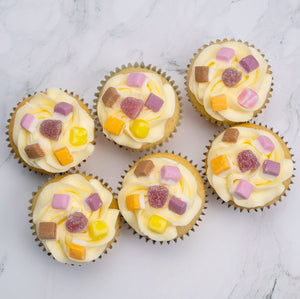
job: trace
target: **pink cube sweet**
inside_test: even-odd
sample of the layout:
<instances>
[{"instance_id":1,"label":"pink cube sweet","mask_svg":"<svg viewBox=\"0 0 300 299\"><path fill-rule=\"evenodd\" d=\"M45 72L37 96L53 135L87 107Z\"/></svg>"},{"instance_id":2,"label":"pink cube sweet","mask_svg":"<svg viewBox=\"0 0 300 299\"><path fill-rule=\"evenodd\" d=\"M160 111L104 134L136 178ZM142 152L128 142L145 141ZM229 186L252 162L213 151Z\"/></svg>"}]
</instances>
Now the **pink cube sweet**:
<instances>
[{"instance_id":1,"label":"pink cube sweet","mask_svg":"<svg viewBox=\"0 0 300 299\"><path fill-rule=\"evenodd\" d=\"M71 198L70 195L66 194L54 194L52 200L52 207L55 209L68 210L70 205Z\"/></svg>"},{"instance_id":2,"label":"pink cube sweet","mask_svg":"<svg viewBox=\"0 0 300 299\"><path fill-rule=\"evenodd\" d=\"M144 102L142 100L134 98L135 97L127 97L122 101L120 106L122 111L130 118L132 119L136 119L142 110L144 106Z\"/></svg>"},{"instance_id":3,"label":"pink cube sweet","mask_svg":"<svg viewBox=\"0 0 300 299\"><path fill-rule=\"evenodd\" d=\"M32 133L38 124L39 122L38 118L37 118L31 114L27 113L23 116L23 117L20 123L23 128Z\"/></svg>"},{"instance_id":4,"label":"pink cube sweet","mask_svg":"<svg viewBox=\"0 0 300 299\"><path fill-rule=\"evenodd\" d=\"M259 98L256 92L253 90L249 88L244 88L238 97L238 102L242 107L250 109L250 108L254 107L257 102L258 102Z\"/></svg>"},{"instance_id":5,"label":"pink cube sweet","mask_svg":"<svg viewBox=\"0 0 300 299\"><path fill-rule=\"evenodd\" d=\"M60 102L56 104L54 108L54 112L61 114L64 116L66 116L73 112L73 106L70 104L66 102Z\"/></svg>"},{"instance_id":6,"label":"pink cube sweet","mask_svg":"<svg viewBox=\"0 0 300 299\"><path fill-rule=\"evenodd\" d=\"M145 87L147 80L147 78L145 74L136 72L137 73L130 73L127 78L126 84L131 87L135 87L143 89Z\"/></svg>"},{"instance_id":7,"label":"pink cube sweet","mask_svg":"<svg viewBox=\"0 0 300 299\"><path fill-rule=\"evenodd\" d=\"M281 163L270 160L268 160L268 159L264 161L262 167L264 175L265 174L270 175L276 177L280 174L280 164Z\"/></svg>"},{"instance_id":8,"label":"pink cube sweet","mask_svg":"<svg viewBox=\"0 0 300 299\"><path fill-rule=\"evenodd\" d=\"M264 135L261 135L256 138L255 143L259 151L263 153L268 154L272 152L275 148L275 146L271 139L268 137Z\"/></svg>"},{"instance_id":9,"label":"pink cube sweet","mask_svg":"<svg viewBox=\"0 0 300 299\"><path fill-rule=\"evenodd\" d=\"M170 210L179 215L181 215L185 213L187 208L187 204L186 202L181 200L175 196L172 196L169 201L168 208Z\"/></svg>"},{"instance_id":10,"label":"pink cube sweet","mask_svg":"<svg viewBox=\"0 0 300 299\"><path fill-rule=\"evenodd\" d=\"M160 179L161 183L171 185L175 185L179 180L181 176L181 174L179 168L175 166L171 166L165 165L161 168L160 173Z\"/></svg>"},{"instance_id":11,"label":"pink cube sweet","mask_svg":"<svg viewBox=\"0 0 300 299\"><path fill-rule=\"evenodd\" d=\"M216 59L227 63L231 63L235 55L235 51L232 48L224 47L220 49L216 55Z\"/></svg>"},{"instance_id":12,"label":"pink cube sweet","mask_svg":"<svg viewBox=\"0 0 300 299\"><path fill-rule=\"evenodd\" d=\"M252 55L249 55L240 60L238 64L240 68L243 72L243 73L247 75L248 74L254 70L259 67L259 63L256 58Z\"/></svg>"},{"instance_id":13,"label":"pink cube sweet","mask_svg":"<svg viewBox=\"0 0 300 299\"><path fill-rule=\"evenodd\" d=\"M103 203L98 193L91 193L85 200L86 204L88 205L91 211L96 211L102 207Z\"/></svg>"},{"instance_id":14,"label":"pink cube sweet","mask_svg":"<svg viewBox=\"0 0 300 299\"><path fill-rule=\"evenodd\" d=\"M157 112L159 111L164 103L163 99L162 99L156 95L152 93L150 93L145 103L145 106L152 110L152 111Z\"/></svg>"},{"instance_id":15,"label":"pink cube sweet","mask_svg":"<svg viewBox=\"0 0 300 299\"><path fill-rule=\"evenodd\" d=\"M238 198L243 199L248 199L253 191L254 185L247 181L243 179L240 179L234 191L234 193Z\"/></svg>"}]
</instances>

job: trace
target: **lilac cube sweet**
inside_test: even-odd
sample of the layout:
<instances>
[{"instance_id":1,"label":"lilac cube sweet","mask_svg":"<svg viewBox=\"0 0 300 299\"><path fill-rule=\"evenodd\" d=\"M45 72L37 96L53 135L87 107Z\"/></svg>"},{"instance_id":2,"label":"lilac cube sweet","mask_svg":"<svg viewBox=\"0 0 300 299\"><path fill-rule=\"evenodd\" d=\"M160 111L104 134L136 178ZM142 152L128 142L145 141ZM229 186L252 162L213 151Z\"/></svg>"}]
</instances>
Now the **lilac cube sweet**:
<instances>
[{"instance_id":1,"label":"lilac cube sweet","mask_svg":"<svg viewBox=\"0 0 300 299\"><path fill-rule=\"evenodd\" d=\"M234 195L241 199L248 199L253 191L254 185L247 181L243 179L240 179L234 191Z\"/></svg>"},{"instance_id":2,"label":"lilac cube sweet","mask_svg":"<svg viewBox=\"0 0 300 299\"><path fill-rule=\"evenodd\" d=\"M70 205L71 198L70 195L66 194L54 194L52 200L52 207L55 209L68 210Z\"/></svg>"},{"instance_id":3,"label":"lilac cube sweet","mask_svg":"<svg viewBox=\"0 0 300 299\"><path fill-rule=\"evenodd\" d=\"M280 174L280 164L281 163L266 159L263 163L262 168L263 173L269 175L276 177Z\"/></svg>"},{"instance_id":4,"label":"lilac cube sweet","mask_svg":"<svg viewBox=\"0 0 300 299\"><path fill-rule=\"evenodd\" d=\"M91 211L96 211L102 207L103 203L98 193L91 193L85 200L86 204L88 205Z\"/></svg>"},{"instance_id":5,"label":"lilac cube sweet","mask_svg":"<svg viewBox=\"0 0 300 299\"><path fill-rule=\"evenodd\" d=\"M64 116L66 116L73 112L73 106L70 104L66 102L60 102L56 104L54 108L54 112L61 114Z\"/></svg>"},{"instance_id":6,"label":"lilac cube sweet","mask_svg":"<svg viewBox=\"0 0 300 299\"><path fill-rule=\"evenodd\" d=\"M142 100L134 98L135 97L126 97L121 103L121 109L128 117L132 119L136 119L142 110L144 106L144 102Z\"/></svg>"},{"instance_id":7,"label":"lilac cube sweet","mask_svg":"<svg viewBox=\"0 0 300 299\"><path fill-rule=\"evenodd\" d=\"M235 51L232 48L224 47L220 49L216 55L216 59L227 63L230 63L233 59L235 55Z\"/></svg>"},{"instance_id":8,"label":"lilac cube sweet","mask_svg":"<svg viewBox=\"0 0 300 299\"><path fill-rule=\"evenodd\" d=\"M268 154L275 150L275 146L274 144L270 138L264 135L261 135L257 137L255 141L255 144L258 150L263 153Z\"/></svg>"},{"instance_id":9,"label":"lilac cube sweet","mask_svg":"<svg viewBox=\"0 0 300 299\"><path fill-rule=\"evenodd\" d=\"M250 109L251 108L255 106L259 99L258 94L253 90L249 88L244 88L238 97L238 102L242 107Z\"/></svg>"},{"instance_id":10,"label":"lilac cube sweet","mask_svg":"<svg viewBox=\"0 0 300 299\"><path fill-rule=\"evenodd\" d=\"M156 95L152 93L150 93L145 103L145 106L152 110L152 111L157 112L159 111L164 103L163 99L162 99Z\"/></svg>"},{"instance_id":11,"label":"lilac cube sweet","mask_svg":"<svg viewBox=\"0 0 300 299\"><path fill-rule=\"evenodd\" d=\"M38 118L37 118L31 114L27 113L23 116L23 117L20 124L23 128L32 133L38 124L39 122Z\"/></svg>"},{"instance_id":12,"label":"lilac cube sweet","mask_svg":"<svg viewBox=\"0 0 300 299\"><path fill-rule=\"evenodd\" d=\"M252 55L248 55L239 61L239 66L243 72L243 73L248 74L254 70L259 67L259 63L256 58Z\"/></svg>"},{"instance_id":13,"label":"lilac cube sweet","mask_svg":"<svg viewBox=\"0 0 300 299\"><path fill-rule=\"evenodd\" d=\"M168 208L170 210L179 215L181 215L185 213L187 208L187 204L186 202L181 200L175 196L172 196L169 201Z\"/></svg>"},{"instance_id":14,"label":"lilac cube sweet","mask_svg":"<svg viewBox=\"0 0 300 299\"><path fill-rule=\"evenodd\" d=\"M161 183L171 185L175 185L179 180L181 176L181 174L179 168L175 166L171 166L165 165L161 168L160 173L160 179Z\"/></svg>"},{"instance_id":15,"label":"lilac cube sweet","mask_svg":"<svg viewBox=\"0 0 300 299\"><path fill-rule=\"evenodd\" d=\"M147 80L147 78L145 74L136 72L137 73L130 73L127 78L126 84L131 87L135 87L143 89L145 87Z\"/></svg>"}]
</instances>

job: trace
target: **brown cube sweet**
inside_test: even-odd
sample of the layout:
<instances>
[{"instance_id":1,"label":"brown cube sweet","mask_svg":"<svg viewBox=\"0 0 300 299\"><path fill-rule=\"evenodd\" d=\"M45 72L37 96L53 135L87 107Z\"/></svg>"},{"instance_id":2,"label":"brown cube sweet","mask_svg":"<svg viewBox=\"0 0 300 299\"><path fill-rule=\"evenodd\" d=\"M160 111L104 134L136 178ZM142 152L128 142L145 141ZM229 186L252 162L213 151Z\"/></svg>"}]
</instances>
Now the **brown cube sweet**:
<instances>
[{"instance_id":1,"label":"brown cube sweet","mask_svg":"<svg viewBox=\"0 0 300 299\"><path fill-rule=\"evenodd\" d=\"M102 97L103 102L105 106L111 108L114 104L121 96L116 89L117 88L111 87L109 87L105 92Z\"/></svg>"},{"instance_id":2,"label":"brown cube sweet","mask_svg":"<svg viewBox=\"0 0 300 299\"><path fill-rule=\"evenodd\" d=\"M42 148L40 143L37 142L26 146L24 149L27 155L30 159L35 159L40 158L45 156L45 153L43 149Z\"/></svg>"},{"instance_id":3,"label":"brown cube sweet","mask_svg":"<svg viewBox=\"0 0 300 299\"><path fill-rule=\"evenodd\" d=\"M140 161L134 171L134 173L137 177L146 176L148 177L151 173L154 168L155 167L153 162L150 160L142 160L144 161Z\"/></svg>"},{"instance_id":4,"label":"brown cube sweet","mask_svg":"<svg viewBox=\"0 0 300 299\"><path fill-rule=\"evenodd\" d=\"M195 81L199 83L209 82L209 67L207 66L196 66L195 69Z\"/></svg>"},{"instance_id":5,"label":"brown cube sweet","mask_svg":"<svg viewBox=\"0 0 300 299\"><path fill-rule=\"evenodd\" d=\"M56 239L57 231L57 224L54 222L40 222L39 225L39 230L38 235L39 239Z\"/></svg>"},{"instance_id":6,"label":"brown cube sweet","mask_svg":"<svg viewBox=\"0 0 300 299\"><path fill-rule=\"evenodd\" d=\"M223 136L222 141L225 142L232 143L236 143L238 139L239 135L239 130L235 128L230 128L226 130Z\"/></svg>"}]
</instances>

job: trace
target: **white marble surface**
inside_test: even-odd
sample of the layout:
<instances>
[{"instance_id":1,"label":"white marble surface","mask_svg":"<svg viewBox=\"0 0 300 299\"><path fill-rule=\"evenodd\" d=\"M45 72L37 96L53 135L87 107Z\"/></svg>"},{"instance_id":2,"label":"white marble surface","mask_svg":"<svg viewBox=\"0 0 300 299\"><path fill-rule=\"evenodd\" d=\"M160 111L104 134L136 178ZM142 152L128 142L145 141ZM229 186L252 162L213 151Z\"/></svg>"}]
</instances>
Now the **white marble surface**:
<instances>
[{"instance_id":1,"label":"white marble surface","mask_svg":"<svg viewBox=\"0 0 300 299\"><path fill-rule=\"evenodd\" d=\"M168 245L152 244L141 240L123 225L118 242L103 259L80 268L60 264L41 251L32 238L28 223L27 208L31 193L48 178L31 172L19 165L10 153L5 142L6 121L13 107L26 94L52 87L60 87L77 93L89 103L93 101L98 83L113 68L129 62L141 61L159 66L174 78L182 91L184 106L182 124L172 139L161 148L184 153L200 165L207 142L218 129L196 113L187 99L184 84L186 66L194 51L203 44L215 39L226 37L247 40L265 53L270 62L274 76L274 90L272 99L267 108L257 119L281 132L289 143L297 160L300 153L299 131L300 107L300 4L299 0L167 1L118 1L110 0L44 1L0 0L0 102L1 132L0 163L1 192L0 207L0 298L66 298L72 293L74 298L181 298L300 298L300 205L297 172L294 185L286 198L276 206L262 212L240 213L208 196L208 209L199 227L187 239ZM116 192L122 170L141 154L124 151L108 141L99 133L97 139L96 153L81 168L105 178Z\"/></svg>"}]
</instances>

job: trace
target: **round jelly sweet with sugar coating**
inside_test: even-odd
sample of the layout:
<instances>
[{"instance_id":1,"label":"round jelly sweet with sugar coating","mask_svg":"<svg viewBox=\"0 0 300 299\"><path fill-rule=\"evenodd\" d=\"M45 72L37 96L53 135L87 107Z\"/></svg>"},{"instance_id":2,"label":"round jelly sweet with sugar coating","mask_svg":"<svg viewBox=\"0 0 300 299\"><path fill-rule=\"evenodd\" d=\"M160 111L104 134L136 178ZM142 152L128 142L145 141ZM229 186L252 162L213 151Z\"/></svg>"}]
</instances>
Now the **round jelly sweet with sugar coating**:
<instances>
[{"instance_id":1,"label":"round jelly sweet with sugar coating","mask_svg":"<svg viewBox=\"0 0 300 299\"><path fill-rule=\"evenodd\" d=\"M233 68L228 68L226 69L225 69L222 75L222 79L224 83L227 87L233 87L237 85L240 81L242 77L241 73L237 70Z\"/></svg>"},{"instance_id":2,"label":"round jelly sweet with sugar coating","mask_svg":"<svg viewBox=\"0 0 300 299\"><path fill-rule=\"evenodd\" d=\"M257 158L254 153L250 150L244 150L238 154L237 159L238 165L241 171L241 172L245 172L251 170L257 169L260 165L260 164Z\"/></svg>"},{"instance_id":3,"label":"round jelly sweet with sugar coating","mask_svg":"<svg viewBox=\"0 0 300 299\"><path fill-rule=\"evenodd\" d=\"M147 193L150 206L154 207L155 208L160 208L164 206L168 198L169 192L168 188L164 187L166 186L158 185L153 185L148 188L148 192Z\"/></svg>"},{"instance_id":4,"label":"round jelly sweet with sugar coating","mask_svg":"<svg viewBox=\"0 0 300 299\"><path fill-rule=\"evenodd\" d=\"M86 231L86 230L88 226L88 219L83 213L79 212L76 212L68 216L66 223L66 229L71 233L78 233Z\"/></svg>"},{"instance_id":5,"label":"round jelly sweet with sugar coating","mask_svg":"<svg viewBox=\"0 0 300 299\"><path fill-rule=\"evenodd\" d=\"M126 97L121 103L121 109L128 117L132 119L136 119L142 110L144 105L144 102L141 100L136 98L130 97Z\"/></svg>"},{"instance_id":6,"label":"round jelly sweet with sugar coating","mask_svg":"<svg viewBox=\"0 0 300 299\"><path fill-rule=\"evenodd\" d=\"M46 137L52 140L58 140L60 135L62 131L62 125L63 125L61 120L45 119L47 120L43 120L41 124L39 129L41 134Z\"/></svg>"},{"instance_id":7,"label":"round jelly sweet with sugar coating","mask_svg":"<svg viewBox=\"0 0 300 299\"><path fill-rule=\"evenodd\" d=\"M149 124L147 121L140 119L135 119L130 127L130 130L134 137L141 139L145 138L148 135L150 127L149 128Z\"/></svg>"}]
</instances>

